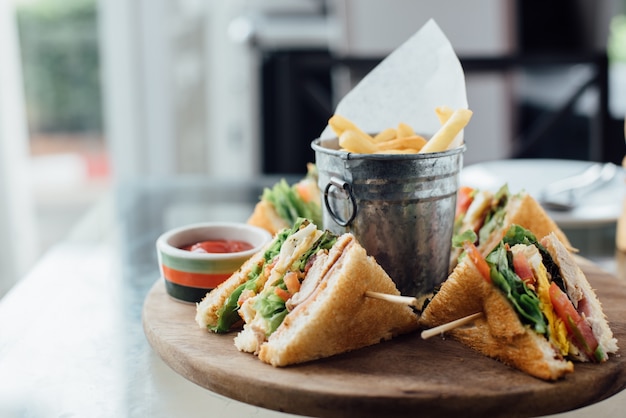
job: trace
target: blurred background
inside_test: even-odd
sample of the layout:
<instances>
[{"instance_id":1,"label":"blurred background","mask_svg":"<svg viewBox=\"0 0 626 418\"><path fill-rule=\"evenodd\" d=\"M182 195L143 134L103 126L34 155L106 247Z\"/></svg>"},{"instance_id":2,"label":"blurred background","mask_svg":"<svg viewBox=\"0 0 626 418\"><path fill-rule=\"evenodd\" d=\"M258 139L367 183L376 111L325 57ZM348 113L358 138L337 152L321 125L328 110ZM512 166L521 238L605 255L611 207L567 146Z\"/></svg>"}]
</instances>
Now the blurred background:
<instances>
[{"instance_id":1,"label":"blurred background","mask_svg":"<svg viewBox=\"0 0 626 418\"><path fill-rule=\"evenodd\" d=\"M251 177L260 174L305 173L306 163L315 159L309 143L321 133L338 100L384 57L414 33L429 19L433 17L451 41L465 69L469 104L475 115L466 130L465 165L503 158L557 158L620 162L625 155L624 118L626 111L626 0L485 0L440 2L435 0L67 0L1 0L0 5L0 289L0 297L115 184L144 176L203 175L215 177Z\"/></svg>"}]
</instances>

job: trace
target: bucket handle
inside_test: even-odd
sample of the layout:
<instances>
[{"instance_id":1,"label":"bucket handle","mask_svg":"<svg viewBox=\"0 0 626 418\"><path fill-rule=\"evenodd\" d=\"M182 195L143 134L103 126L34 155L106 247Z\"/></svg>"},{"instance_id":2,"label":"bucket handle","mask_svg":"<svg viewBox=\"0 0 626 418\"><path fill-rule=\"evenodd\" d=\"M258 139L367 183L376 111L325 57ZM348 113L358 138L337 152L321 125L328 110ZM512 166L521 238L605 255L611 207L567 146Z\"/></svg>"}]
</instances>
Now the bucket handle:
<instances>
[{"instance_id":1,"label":"bucket handle","mask_svg":"<svg viewBox=\"0 0 626 418\"><path fill-rule=\"evenodd\" d=\"M331 177L328 184L326 186L324 192L324 202L329 214L338 225L345 227L349 225L353 221L356 216L357 208L357 204L350 183L336 177ZM352 206L352 212L348 220L344 221L335 213L333 211L329 203L328 199L329 191L332 186L336 187L343 190L348 196L351 202Z\"/></svg>"}]
</instances>

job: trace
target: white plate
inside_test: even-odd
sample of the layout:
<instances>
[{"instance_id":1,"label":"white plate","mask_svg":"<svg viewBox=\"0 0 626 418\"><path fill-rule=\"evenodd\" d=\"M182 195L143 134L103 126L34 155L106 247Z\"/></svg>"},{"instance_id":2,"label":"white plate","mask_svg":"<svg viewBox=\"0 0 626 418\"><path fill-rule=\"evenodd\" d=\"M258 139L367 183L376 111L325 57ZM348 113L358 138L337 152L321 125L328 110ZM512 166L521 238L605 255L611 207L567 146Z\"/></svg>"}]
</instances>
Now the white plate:
<instances>
[{"instance_id":1,"label":"white plate","mask_svg":"<svg viewBox=\"0 0 626 418\"><path fill-rule=\"evenodd\" d=\"M460 185L495 191L507 182L510 192L515 193L525 190L538 200L541 188L551 182L580 173L594 163L587 161L561 160L555 159L510 159L474 164L463 168L460 177ZM624 169L620 168L617 175L611 181L596 189L588 192L582 196L580 205L571 211L548 211L549 215L562 227L592 226L616 222L622 210L624 196L626 189Z\"/></svg>"}]
</instances>

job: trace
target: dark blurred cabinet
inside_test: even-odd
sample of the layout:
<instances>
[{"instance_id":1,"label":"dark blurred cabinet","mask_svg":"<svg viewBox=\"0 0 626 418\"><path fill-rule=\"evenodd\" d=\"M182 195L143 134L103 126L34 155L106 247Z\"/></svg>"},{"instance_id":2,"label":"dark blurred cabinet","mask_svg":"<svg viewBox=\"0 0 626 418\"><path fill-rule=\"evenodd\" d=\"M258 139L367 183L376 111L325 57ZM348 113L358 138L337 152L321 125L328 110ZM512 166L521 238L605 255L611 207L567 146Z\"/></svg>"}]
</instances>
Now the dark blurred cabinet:
<instances>
[{"instance_id":1,"label":"dark blurred cabinet","mask_svg":"<svg viewBox=\"0 0 626 418\"><path fill-rule=\"evenodd\" d=\"M568 95L556 105L519 99L525 95L512 93L516 117L511 158L560 158L621 163L621 159L626 151L622 133L623 122L610 117L608 109L608 62L605 53L532 53L502 57L460 57L466 74L526 71L534 74L532 78L540 82L542 69L559 68L566 72L571 66L582 65L590 67L589 76L576 85ZM262 53L262 91L260 95L262 120L262 170L267 174L287 173L300 174L306 172L306 162L314 162L314 153L310 146L311 141L321 133L333 111L331 72L337 66L346 66L365 74L380 61L379 57L352 59L333 57L325 50L281 50ZM584 115L576 111L576 105L584 93L592 88L597 94L594 108Z\"/></svg>"},{"instance_id":2,"label":"dark blurred cabinet","mask_svg":"<svg viewBox=\"0 0 626 418\"><path fill-rule=\"evenodd\" d=\"M306 173L306 162L315 162L315 156L310 144L323 131L332 112L330 57L329 52L322 50L281 50L262 53L261 68L262 92L260 99L262 134L262 171L267 174L286 173Z\"/></svg>"}]
</instances>

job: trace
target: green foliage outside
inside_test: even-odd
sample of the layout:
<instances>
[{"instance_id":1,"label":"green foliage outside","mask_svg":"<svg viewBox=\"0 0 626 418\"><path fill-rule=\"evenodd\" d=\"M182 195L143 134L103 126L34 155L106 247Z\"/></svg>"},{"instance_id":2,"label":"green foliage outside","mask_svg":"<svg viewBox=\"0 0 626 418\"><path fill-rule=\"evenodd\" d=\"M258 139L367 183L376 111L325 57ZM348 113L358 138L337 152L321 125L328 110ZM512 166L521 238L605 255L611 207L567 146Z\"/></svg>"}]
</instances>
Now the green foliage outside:
<instances>
[{"instance_id":1,"label":"green foliage outside","mask_svg":"<svg viewBox=\"0 0 626 418\"><path fill-rule=\"evenodd\" d=\"M97 0L40 0L21 3L17 3L16 10L20 42L29 127L32 132L101 132L102 122L97 19Z\"/></svg>"},{"instance_id":2,"label":"green foliage outside","mask_svg":"<svg viewBox=\"0 0 626 418\"><path fill-rule=\"evenodd\" d=\"M611 20L609 37L607 47L608 56L611 62L619 62L626 63L626 15L617 15Z\"/></svg>"}]
</instances>

